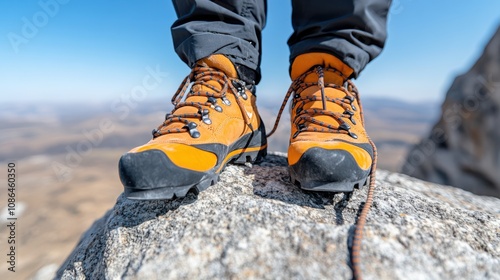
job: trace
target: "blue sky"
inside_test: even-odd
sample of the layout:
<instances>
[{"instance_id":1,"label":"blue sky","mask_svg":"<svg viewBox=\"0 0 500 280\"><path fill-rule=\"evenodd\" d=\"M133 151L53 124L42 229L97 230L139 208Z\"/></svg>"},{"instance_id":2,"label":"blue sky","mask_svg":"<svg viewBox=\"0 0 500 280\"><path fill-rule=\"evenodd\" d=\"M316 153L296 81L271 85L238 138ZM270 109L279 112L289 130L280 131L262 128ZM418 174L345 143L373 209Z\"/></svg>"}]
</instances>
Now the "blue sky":
<instances>
[{"instance_id":1,"label":"blue sky","mask_svg":"<svg viewBox=\"0 0 500 280\"><path fill-rule=\"evenodd\" d=\"M138 1L54 0L29 1L1 0L0 8L0 100L20 102L35 101L114 101L143 83L149 69L158 69L168 74L157 86L148 90L146 98L164 98L168 101L189 70L178 58L173 49L170 34L170 27L176 17L170 1ZM466 71L478 57L487 42L500 23L500 0L459 1L443 0L394 0L389 19L389 36L384 52L367 67L356 82L364 96L393 97L412 101L441 100L455 75ZM268 0L268 23L263 35L263 79L258 89L260 102L270 102L278 104L289 86L287 37L291 34L291 1L279 0Z\"/></svg>"}]
</instances>

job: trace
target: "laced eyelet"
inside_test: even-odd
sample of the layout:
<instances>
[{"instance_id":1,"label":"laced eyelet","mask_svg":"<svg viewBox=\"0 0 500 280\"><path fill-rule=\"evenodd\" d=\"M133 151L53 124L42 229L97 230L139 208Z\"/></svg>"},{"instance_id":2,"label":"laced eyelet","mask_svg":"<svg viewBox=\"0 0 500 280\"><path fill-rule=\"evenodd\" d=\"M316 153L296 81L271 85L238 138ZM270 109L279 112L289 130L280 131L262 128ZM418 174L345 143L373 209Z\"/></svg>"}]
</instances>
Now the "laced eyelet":
<instances>
[{"instance_id":1,"label":"laced eyelet","mask_svg":"<svg viewBox=\"0 0 500 280\"><path fill-rule=\"evenodd\" d=\"M197 128L197 124L193 122L188 122L190 123L186 124L185 128L187 128L189 133L192 138L199 138L201 135Z\"/></svg>"},{"instance_id":2,"label":"laced eyelet","mask_svg":"<svg viewBox=\"0 0 500 280\"><path fill-rule=\"evenodd\" d=\"M237 80L232 80L232 83L233 85L237 90L238 95L242 97L245 101L246 99L247 101L248 97L246 93L246 89L245 82Z\"/></svg>"},{"instance_id":3,"label":"laced eyelet","mask_svg":"<svg viewBox=\"0 0 500 280\"><path fill-rule=\"evenodd\" d=\"M212 108L214 108L214 110L218 112L222 112L223 111L222 107L220 107L217 103L217 99L211 96L211 97L208 98L208 102L212 104Z\"/></svg>"},{"instance_id":4,"label":"laced eyelet","mask_svg":"<svg viewBox=\"0 0 500 280\"><path fill-rule=\"evenodd\" d=\"M353 116L354 114L355 113L349 110L345 110L344 113L345 114L350 115L348 116Z\"/></svg>"},{"instance_id":5,"label":"laced eyelet","mask_svg":"<svg viewBox=\"0 0 500 280\"><path fill-rule=\"evenodd\" d=\"M198 112L201 114L202 118L202 120L204 123L209 125L213 123L212 122L210 118L209 117L209 111L208 109L204 109L202 110L200 111L202 112Z\"/></svg>"},{"instance_id":6,"label":"laced eyelet","mask_svg":"<svg viewBox=\"0 0 500 280\"><path fill-rule=\"evenodd\" d=\"M157 129L153 129L152 132L152 136L155 137L156 137L159 132L159 130Z\"/></svg>"},{"instance_id":7,"label":"laced eyelet","mask_svg":"<svg viewBox=\"0 0 500 280\"><path fill-rule=\"evenodd\" d=\"M226 98L225 96L221 98L223 103L227 106L230 106L231 104L230 100L228 98L227 100L227 96Z\"/></svg>"},{"instance_id":8,"label":"laced eyelet","mask_svg":"<svg viewBox=\"0 0 500 280\"><path fill-rule=\"evenodd\" d=\"M354 112L349 110L345 110L343 114L346 115L348 115L348 117L352 124L356 125L356 122L354 118L353 119L354 113Z\"/></svg>"},{"instance_id":9,"label":"laced eyelet","mask_svg":"<svg viewBox=\"0 0 500 280\"><path fill-rule=\"evenodd\" d=\"M354 102L355 98L354 97L350 95L346 95L345 98L346 99L350 101L350 103Z\"/></svg>"},{"instance_id":10,"label":"laced eyelet","mask_svg":"<svg viewBox=\"0 0 500 280\"><path fill-rule=\"evenodd\" d=\"M342 130L349 131L351 127L346 123L345 122L341 124L341 126L340 124L338 128Z\"/></svg>"},{"instance_id":11,"label":"laced eyelet","mask_svg":"<svg viewBox=\"0 0 500 280\"><path fill-rule=\"evenodd\" d=\"M358 137L356 134L350 131L348 131L348 135L355 139L359 138Z\"/></svg>"}]
</instances>

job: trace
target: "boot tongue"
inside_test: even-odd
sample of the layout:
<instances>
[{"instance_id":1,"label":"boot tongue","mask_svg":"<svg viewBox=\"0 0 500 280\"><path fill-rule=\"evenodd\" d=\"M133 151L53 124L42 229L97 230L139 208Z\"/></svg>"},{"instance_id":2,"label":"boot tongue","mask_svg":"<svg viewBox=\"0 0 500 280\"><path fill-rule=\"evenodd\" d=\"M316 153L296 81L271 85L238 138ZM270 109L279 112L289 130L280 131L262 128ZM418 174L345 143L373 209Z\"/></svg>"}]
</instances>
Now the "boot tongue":
<instances>
[{"instance_id":1,"label":"boot tongue","mask_svg":"<svg viewBox=\"0 0 500 280\"><path fill-rule=\"evenodd\" d=\"M329 71L325 71L324 76L325 83L333 83L338 85L342 85L345 81L346 78L352 75L353 71L354 70L344 63L341 60L334 56L326 53L307 53L297 56L294 60L291 69L291 79L295 80L301 75L313 67L317 65L325 67L330 67L335 69L339 71L343 75ZM311 73L305 77L304 82L308 83L311 82L317 82L319 76L315 73Z\"/></svg>"},{"instance_id":2,"label":"boot tongue","mask_svg":"<svg viewBox=\"0 0 500 280\"><path fill-rule=\"evenodd\" d=\"M197 61L195 66L202 67L207 67L224 72L229 78L237 78L237 72L235 67L231 61L225 56L220 54L215 54ZM191 106L184 106L171 113L175 115L189 114L198 113L198 108ZM207 102L208 96L191 96L185 99L186 102L192 102L203 103ZM196 85L191 88L191 91L196 92L213 92L213 90L209 87L201 85ZM223 85L222 85L216 80L211 80L204 82L221 91ZM172 123L170 128L179 128L185 126L180 123Z\"/></svg>"},{"instance_id":3,"label":"boot tongue","mask_svg":"<svg viewBox=\"0 0 500 280\"><path fill-rule=\"evenodd\" d=\"M232 62L225 56L221 54L217 54L201 59L196 62L196 66L201 67L207 67L224 72L229 78L236 78L238 77L236 69ZM196 92L199 91L204 92L208 91L209 92L213 90L209 87L203 86L197 86L192 87L192 91ZM218 89L222 89L222 85L218 81L214 80L210 80L206 82L206 83ZM196 102L200 102L199 100L203 100L201 102L205 102L207 98L202 96L197 96L195 97L190 97L188 101Z\"/></svg>"},{"instance_id":4,"label":"boot tongue","mask_svg":"<svg viewBox=\"0 0 500 280\"><path fill-rule=\"evenodd\" d=\"M237 72L235 67L233 63L225 56L221 54L215 54L208 57L202 59L196 62L196 65L202 67L208 67L212 68L217 69L225 73L228 77L233 78L237 78Z\"/></svg>"}]
</instances>

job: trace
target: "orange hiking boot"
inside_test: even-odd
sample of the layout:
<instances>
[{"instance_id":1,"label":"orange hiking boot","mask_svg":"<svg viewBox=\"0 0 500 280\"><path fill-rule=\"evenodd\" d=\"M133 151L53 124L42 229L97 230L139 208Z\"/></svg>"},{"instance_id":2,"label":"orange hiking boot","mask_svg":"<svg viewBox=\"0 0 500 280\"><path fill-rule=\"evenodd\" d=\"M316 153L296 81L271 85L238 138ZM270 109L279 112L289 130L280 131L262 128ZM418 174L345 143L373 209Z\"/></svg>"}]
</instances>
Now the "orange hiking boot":
<instances>
[{"instance_id":1,"label":"orange hiking boot","mask_svg":"<svg viewBox=\"0 0 500 280\"><path fill-rule=\"evenodd\" d=\"M218 181L219 174L228 162L244 163L248 161L254 162L266 155L266 142L265 129L257 110L255 102L254 85L247 85L238 78L237 72L231 61L223 55L217 54L198 61L189 76L185 79L171 100L175 107L171 113L167 114L165 120L158 128L153 130L153 139L144 145L135 148L122 156L119 162L119 174L125 189L126 196L131 199L170 199L174 197L184 197L191 188L196 192L204 190Z\"/></svg>"},{"instance_id":2,"label":"orange hiking boot","mask_svg":"<svg viewBox=\"0 0 500 280\"><path fill-rule=\"evenodd\" d=\"M280 116L289 98L293 94L293 101L291 105L291 135L288 156L289 171L292 181L299 185L302 189L316 191L341 192L352 192L355 187L360 187L366 184L372 166L374 154L374 146L365 131L361 105L356 87L346 78L351 75L353 70L334 56L323 53L307 53L297 57L292 64L291 71L292 84L286 96L278 116Z\"/></svg>"}]
</instances>

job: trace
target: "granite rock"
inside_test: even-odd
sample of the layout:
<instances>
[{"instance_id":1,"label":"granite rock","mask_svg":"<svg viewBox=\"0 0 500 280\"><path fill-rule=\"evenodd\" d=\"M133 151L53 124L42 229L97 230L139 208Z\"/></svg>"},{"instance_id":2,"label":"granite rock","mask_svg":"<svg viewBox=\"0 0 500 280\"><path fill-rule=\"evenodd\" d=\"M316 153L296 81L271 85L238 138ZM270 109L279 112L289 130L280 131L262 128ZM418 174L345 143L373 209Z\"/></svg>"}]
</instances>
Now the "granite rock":
<instances>
[{"instance_id":1,"label":"granite rock","mask_svg":"<svg viewBox=\"0 0 500 280\"><path fill-rule=\"evenodd\" d=\"M115 206L85 232L74 250L58 270L57 278L68 279L335 279L348 279L352 277L349 259L355 220L366 198L367 187L350 194L316 193L302 191L290 183L285 158L281 155L269 155L264 162L254 165L239 166L229 165L221 175L220 182L199 194L190 193L187 197L168 201L131 201L120 195ZM500 279L500 200L492 197L481 197L459 189L425 182L402 175L378 170L374 204L368 216L361 254L365 279Z\"/></svg>"}]
</instances>

